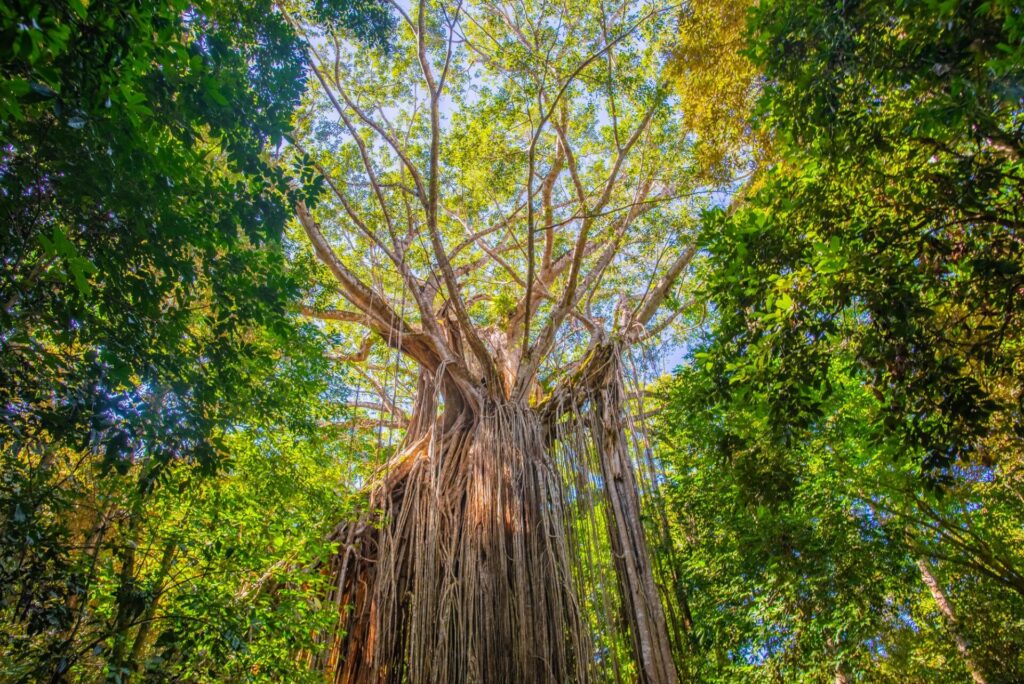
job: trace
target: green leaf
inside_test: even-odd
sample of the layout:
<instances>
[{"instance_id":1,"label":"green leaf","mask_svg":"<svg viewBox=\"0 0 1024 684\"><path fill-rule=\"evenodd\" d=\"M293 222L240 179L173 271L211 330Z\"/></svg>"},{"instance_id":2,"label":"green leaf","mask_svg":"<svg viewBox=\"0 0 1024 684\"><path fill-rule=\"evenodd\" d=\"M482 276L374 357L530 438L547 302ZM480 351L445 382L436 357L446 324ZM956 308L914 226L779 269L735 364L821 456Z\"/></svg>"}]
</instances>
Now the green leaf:
<instances>
[{"instance_id":1,"label":"green leaf","mask_svg":"<svg viewBox=\"0 0 1024 684\"><path fill-rule=\"evenodd\" d=\"M81 20L86 20L88 13L88 8L86 2L83 0L68 0L68 4L78 17Z\"/></svg>"}]
</instances>

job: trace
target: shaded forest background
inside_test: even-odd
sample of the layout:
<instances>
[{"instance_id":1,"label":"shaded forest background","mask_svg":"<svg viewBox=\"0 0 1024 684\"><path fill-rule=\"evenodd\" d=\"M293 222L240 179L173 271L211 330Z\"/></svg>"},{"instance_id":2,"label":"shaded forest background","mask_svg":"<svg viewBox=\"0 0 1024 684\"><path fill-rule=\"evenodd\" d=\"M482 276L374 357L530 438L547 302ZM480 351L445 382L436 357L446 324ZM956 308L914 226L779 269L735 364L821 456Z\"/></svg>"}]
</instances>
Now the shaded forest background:
<instances>
[{"instance_id":1,"label":"shaded forest background","mask_svg":"<svg viewBox=\"0 0 1024 684\"><path fill-rule=\"evenodd\" d=\"M649 218L670 247L693 246L642 341L623 355L642 454L642 510L679 680L706 682L1016 682L1024 680L1024 59L1024 13L1016 2L732 0L659 7L652 58L667 79L656 103L684 142L652 162L703 192L686 224L656 212ZM371 70L400 62L401 9L370 0L297 2L72 0L40 4L16 0L0 7L0 537L0 681L324 681L314 654L339 619L326 566L339 549L331 532L367 508L367 484L401 443L403 405L380 380L399 383L399 365L386 344L371 348L328 303L338 292L295 217L297 206L327 210L332 202L326 138L319 137L315 49L327 44L302 32L310 24L347 39ZM628 618L592 625L595 671L608 680L637 681L643 673L623 634ZM471 158L499 133L485 110L461 139L480 194L496 191ZM616 288L662 263L653 238L631 245ZM522 4L522 11L598 16L627 10L600 2ZM515 319L515 301L495 290L471 313L482 321ZM609 86L633 87L650 65L637 59L633 81ZM566 140L550 147L565 166Z\"/></svg>"}]
</instances>

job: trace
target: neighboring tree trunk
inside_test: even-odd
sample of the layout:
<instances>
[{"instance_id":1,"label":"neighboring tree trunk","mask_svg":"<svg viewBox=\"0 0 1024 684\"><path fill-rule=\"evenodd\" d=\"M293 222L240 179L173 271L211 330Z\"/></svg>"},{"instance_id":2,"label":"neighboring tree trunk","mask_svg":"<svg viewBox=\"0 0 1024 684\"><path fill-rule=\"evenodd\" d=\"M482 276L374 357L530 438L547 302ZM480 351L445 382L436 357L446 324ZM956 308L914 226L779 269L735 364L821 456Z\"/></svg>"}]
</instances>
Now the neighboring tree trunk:
<instances>
[{"instance_id":1,"label":"neighboring tree trunk","mask_svg":"<svg viewBox=\"0 0 1024 684\"><path fill-rule=\"evenodd\" d=\"M951 604L941 586L932 572L929 564L925 559L920 558L916 561L923 581L928 588L940 611L947 622L949 631L972 679L975 684L986 684L986 680L972 657L966 640L960 632L958 620Z\"/></svg>"},{"instance_id":2,"label":"neighboring tree trunk","mask_svg":"<svg viewBox=\"0 0 1024 684\"><path fill-rule=\"evenodd\" d=\"M118 678L125 676L131 669L127 660L130 634L134 619L141 612L138 579L136 575L136 553L143 506L146 474L144 470L139 477L139 483L128 513L127 528L124 536L125 540L119 553L120 568L117 589L115 593L115 610L111 632L113 643L108 659L108 665Z\"/></svg>"},{"instance_id":3,"label":"neighboring tree trunk","mask_svg":"<svg viewBox=\"0 0 1024 684\"><path fill-rule=\"evenodd\" d=\"M158 606L163 595L165 582L173 564L178 547L176 541L172 539L165 542L161 560L154 579L154 593L139 621L139 627L132 646L129 661L129 665L133 674L141 669L143 655L147 645Z\"/></svg>"},{"instance_id":4,"label":"neighboring tree trunk","mask_svg":"<svg viewBox=\"0 0 1024 684\"><path fill-rule=\"evenodd\" d=\"M834 684L849 684L850 679L846 672L844 664L841 660L837 660L834 672ZM833 656L838 653L838 649L834 640L830 637L826 637L825 642L828 653Z\"/></svg>"}]
</instances>

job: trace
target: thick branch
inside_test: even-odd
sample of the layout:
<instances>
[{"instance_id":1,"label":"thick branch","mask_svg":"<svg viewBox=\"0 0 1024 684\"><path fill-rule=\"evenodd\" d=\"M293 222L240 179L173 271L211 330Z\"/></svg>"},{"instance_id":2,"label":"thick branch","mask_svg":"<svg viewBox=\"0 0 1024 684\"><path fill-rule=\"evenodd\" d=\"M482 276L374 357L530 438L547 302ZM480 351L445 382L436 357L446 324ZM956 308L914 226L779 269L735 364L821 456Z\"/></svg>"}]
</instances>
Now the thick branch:
<instances>
[{"instance_id":1,"label":"thick branch","mask_svg":"<svg viewBox=\"0 0 1024 684\"><path fill-rule=\"evenodd\" d=\"M357 312L333 309L320 310L305 306L300 306L300 313L307 317L320 320L359 323L365 323L367 319L365 314Z\"/></svg>"},{"instance_id":2,"label":"thick branch","mask_svg":"<svg viewBox=\"0 0 1024 684\"><path fill-rule=\"evenodd\" d=\"M384 298L366 285L340 261L329 244L303 202L296 204L296 214L313 247L317 257L326 265L341 286L343 296L366 316L364 324L376 332L390 345L408 354L419 363L429 368L436 368L443 356L444 344L427 335L415 331L391 309Z\"/></svg>"},{"instance_id":3,"label":"thick branch","mask_svg":"<svg viewBox=\"0 0 1024 684\"><path fill-rule=\"evenodd\" d=\"M643 335L643 330L647 324L653 317L682 272L691 262L697 251L696 246L690 246L683 251L670 266L662 278L630 318L629 328L625 333L627 339L636 340Z\"/></svg>"}]
</instances>

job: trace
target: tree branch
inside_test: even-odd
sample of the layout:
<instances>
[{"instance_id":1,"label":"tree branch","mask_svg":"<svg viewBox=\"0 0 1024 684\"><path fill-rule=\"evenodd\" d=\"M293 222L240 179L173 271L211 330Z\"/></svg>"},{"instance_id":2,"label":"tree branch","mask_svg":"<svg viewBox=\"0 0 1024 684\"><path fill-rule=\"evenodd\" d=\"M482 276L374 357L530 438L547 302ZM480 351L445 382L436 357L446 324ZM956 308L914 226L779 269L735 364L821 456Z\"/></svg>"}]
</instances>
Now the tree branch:
<instances>
[{"instance_id":1,"label":"tree branch","mask_svg":"<svg viewBox=\"0 0 1024 684\"><path fill-rule=\"evenodd\" d=\"M333 309L319 310L306 306L300 306L300 313L307 317L322 320L359 323L366 323L367 319L365 314L357 312Z\"/></svg>"}]
</instances>

